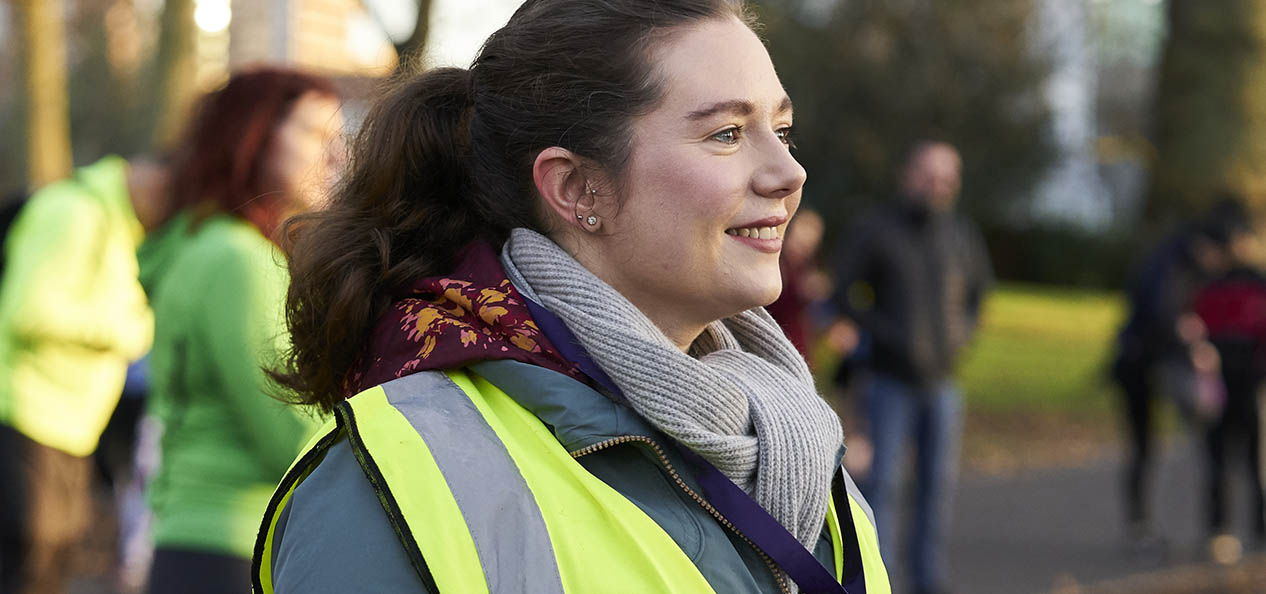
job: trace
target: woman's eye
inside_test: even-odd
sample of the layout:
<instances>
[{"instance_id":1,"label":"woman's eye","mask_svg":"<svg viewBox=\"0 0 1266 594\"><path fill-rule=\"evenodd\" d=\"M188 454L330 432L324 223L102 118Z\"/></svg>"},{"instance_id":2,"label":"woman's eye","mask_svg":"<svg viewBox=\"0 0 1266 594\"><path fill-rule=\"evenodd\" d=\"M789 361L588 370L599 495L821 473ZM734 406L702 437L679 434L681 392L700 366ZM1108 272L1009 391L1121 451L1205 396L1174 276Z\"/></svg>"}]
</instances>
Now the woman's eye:
<instances>
[{"instance_id":1,"label":"woman's eye","mask_svg":"<svg viewBox=\"0 0 1266 594\"><path fill-rule=\"evenodd\" d=\"M793 134L793 128L789 126L776 130L777 136L783 144L791 148L795 148L795 144Z\"/></svg>"},{"instance_id":2,"label":"woman's eye","mask_svg":"<svg viewBox=\"0 0 1266 594\"><path fill-rule=\"evenodd\" d=\"M730 145L736 144L741 137L741 127L731 127L716 133L711 138Z\"/></svg>"}]
</instances>

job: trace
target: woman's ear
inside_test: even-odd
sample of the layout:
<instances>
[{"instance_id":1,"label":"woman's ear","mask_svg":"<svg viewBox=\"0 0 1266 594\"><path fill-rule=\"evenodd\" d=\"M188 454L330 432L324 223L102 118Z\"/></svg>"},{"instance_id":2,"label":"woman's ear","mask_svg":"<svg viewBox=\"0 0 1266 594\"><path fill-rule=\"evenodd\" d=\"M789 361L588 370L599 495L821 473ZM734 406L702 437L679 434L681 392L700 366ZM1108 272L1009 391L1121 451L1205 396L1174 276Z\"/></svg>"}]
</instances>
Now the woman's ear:
<instances>
[{"instance_id":1,"label":"woman's ear","mask_svg":"<svg viewBox=\"0 0 1266 594\"><path fill-rule=\"evenodd\" d=\"M587 181L581 167L581 160L574 153L560 147L549 147L537 155L533 168L533 175L535 186L545 205L545 210L556 217L555 222L561 220L564 228L569 227L583 226L582 221L576 217L586 215L593 206L591 196L587 195Z\"/></svg>"}]
</instances>

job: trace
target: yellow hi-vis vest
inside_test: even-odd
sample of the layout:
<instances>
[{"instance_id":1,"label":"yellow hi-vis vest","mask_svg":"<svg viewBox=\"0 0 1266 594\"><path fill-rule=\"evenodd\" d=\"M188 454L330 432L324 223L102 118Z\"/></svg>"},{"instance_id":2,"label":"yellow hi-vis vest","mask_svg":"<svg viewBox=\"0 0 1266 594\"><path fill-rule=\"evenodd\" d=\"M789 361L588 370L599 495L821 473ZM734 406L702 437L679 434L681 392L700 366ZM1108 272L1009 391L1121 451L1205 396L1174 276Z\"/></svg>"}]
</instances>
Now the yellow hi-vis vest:
<instances>
[{"instance_id":1,"label":"yellow hi-vis vest","mask_svg":"<svg viewBox=\"0 0 1266 594\"><path fill-rule=\"evenodd\" d=\"M274 536L279 516L300 483L316 467L328 447L346 435L424 585L441 594L513 593L517 594L612 593L698 594L715 592L688 556L660 526L627 498L587 471L557 440L546 425L494 385L467 370L418 373L369 389L338 405L335 416L301 454L281 482L267 510L256 546L252 579L256 594L272 594ZM892 594L873 527L855 498L849 495L854 534L844 534L833 502L827 517L834 553L834 575L843 575L845 538L853 538L861 555L867 594ZM699 495L680 483L697 500L715 514Z\"/></svg>"}]
</instances>

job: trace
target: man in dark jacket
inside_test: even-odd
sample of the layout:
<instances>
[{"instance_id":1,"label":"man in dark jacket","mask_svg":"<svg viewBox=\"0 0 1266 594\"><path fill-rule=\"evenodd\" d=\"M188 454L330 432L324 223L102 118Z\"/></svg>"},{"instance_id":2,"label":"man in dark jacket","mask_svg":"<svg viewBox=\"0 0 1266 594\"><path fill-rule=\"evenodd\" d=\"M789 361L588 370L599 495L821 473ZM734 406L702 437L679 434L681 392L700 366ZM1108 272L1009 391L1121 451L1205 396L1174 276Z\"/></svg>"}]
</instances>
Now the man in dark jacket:
<instances>
[{"instance_id":1,"label":"man in dark jacket","mask_svg":"<svg viewBox=\"0 0 1266 594\"><path fill-rule=\"evenodd\" d=\"M960 189L961 160L956 149L947 143L922 141L911 150L901 178L900 197L864 219L849 234L838 262L836 306L855 322L872 347L863 365L870 371L864 392L874 450L874 459L867 486L886 557L892 564L893 510L907 438L914 438L917 457L917 494L909 561L916 593L943 592L946 586L946 570L942 553L953 486L956 478L958 446L961 430L961 401L951 378L956 358L974 331L983 297L992 280L992 269L979 231L966 219L952 212Z\"/></svg>"}]
</instances>

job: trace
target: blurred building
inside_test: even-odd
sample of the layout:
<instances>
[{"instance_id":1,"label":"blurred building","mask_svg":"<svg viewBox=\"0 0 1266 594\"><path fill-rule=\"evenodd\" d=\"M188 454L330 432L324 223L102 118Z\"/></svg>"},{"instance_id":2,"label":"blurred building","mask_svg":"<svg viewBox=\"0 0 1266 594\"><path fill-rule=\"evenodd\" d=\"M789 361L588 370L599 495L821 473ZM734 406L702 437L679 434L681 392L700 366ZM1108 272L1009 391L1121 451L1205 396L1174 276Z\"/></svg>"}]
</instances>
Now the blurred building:
<instances>
[{"instance_id":1,"label":"blurred building","mask_svg":"<svg viewBox=\"0 0 1266 594\"><path fill-rule=\"evenodd\" d=\"M333 76L382 76L394 71L397 59L394 46L372 17L361 0L198 0L195 16L204 37L199 46L212 48L210 52L200 51L201 62L212 67L222 66L226 71L247 65L261 63L285 64ZM217 37L227 37L226 42L216 43Z\"/></svg>"}]
</instances>

